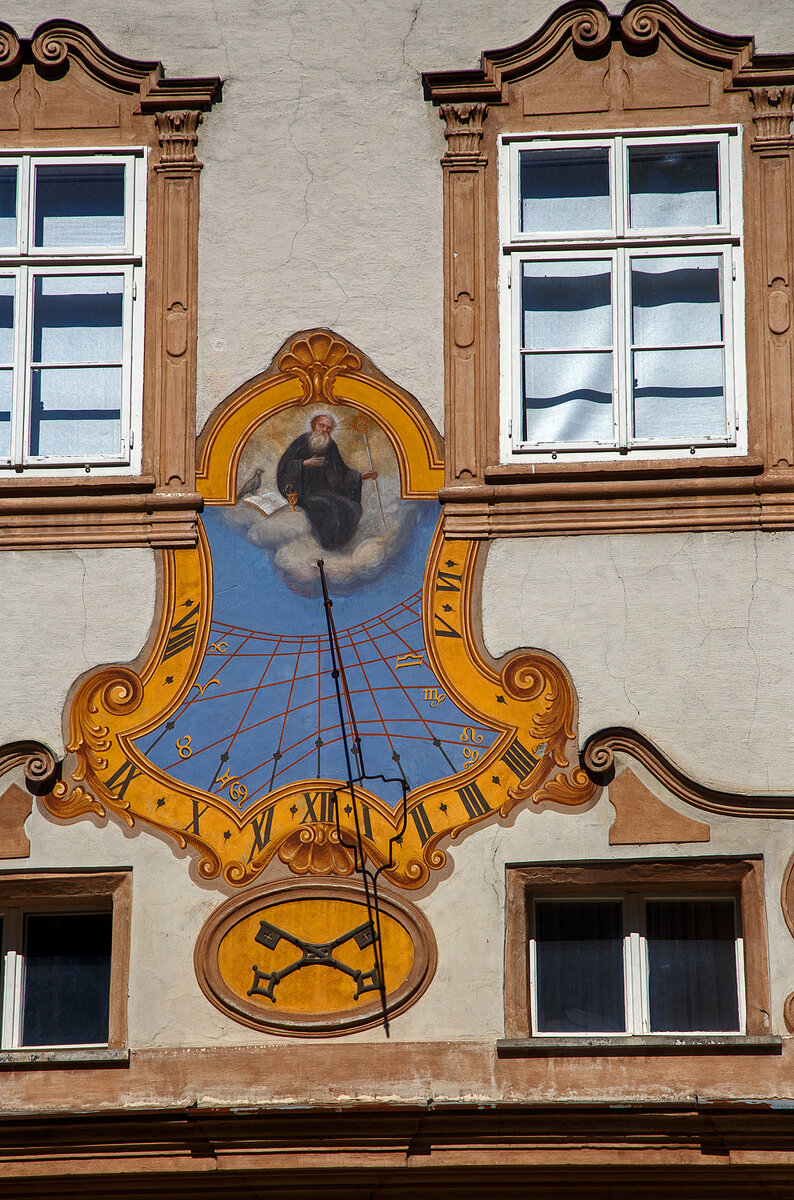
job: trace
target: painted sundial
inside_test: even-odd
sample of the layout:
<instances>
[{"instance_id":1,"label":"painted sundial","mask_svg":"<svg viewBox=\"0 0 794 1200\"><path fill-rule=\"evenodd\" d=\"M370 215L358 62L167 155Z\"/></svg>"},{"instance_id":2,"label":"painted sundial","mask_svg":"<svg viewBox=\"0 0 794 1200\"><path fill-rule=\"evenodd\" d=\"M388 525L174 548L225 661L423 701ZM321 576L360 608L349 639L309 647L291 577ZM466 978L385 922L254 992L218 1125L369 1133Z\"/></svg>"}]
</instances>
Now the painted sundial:
<instances>
[{"instance_id":1,"label":"painted sundial","mask_svg":"<svg viewBox=\"0 0 794 1200\"><path fill-rule=\"evenodd\" d=\"M515 655L499 667L486 657L477 638L478 543L445 537L436 494L444 479L436 437L413 401L362 364L358 355L327 333L297 339L272 373L240 391L218 410L203 441L198 482L206 503L197 547L163 552L161 616L156 637L139 668L105 667L82 682L70 710L72 770L45 803L59 817L106 811L160 829L197 852L200 875L242 885L259 875L276 854L295 874L348 875L355 866L346 840L355 827L366 859L397 887L418 887L446 861L443 841L528 801L582 804L595 793L588 776L572 762L574 693L563 667L538 651ZM336 639L332 655L319 561L331 600Z\"/></svg>"},{"instance_id":2,"label":"painted sundial","mask_svg":"<svg viewBox=\"0 0 794 1200\"><path fill-rule=\"evenodd\" d=\"M258 523L236 509L209 511L204 521L211 552L215 585L208 649L190 693L165 724L135 743L155 765L190 786L228 795L243 812L275 789L311 778L344 780L346 765L318 568L306 575L306 596L291 591L270 557L247 538ZM411 789L462 769L485 753L499 734L460 709L442 690L428 663L423 633L421 588L409 589L422 574L438 516L428 501L408 515L405 545L396 551L383 577L362 581L353 593L334 596L334 614L365 771L406 778ZM299 509L260 519L273 537L299 523L309 556L319 554L303 531L307 521ZM374 778L368 786L389 806L402 800L402 789ZM450 588L458 583L459 563L447 557L442 567ZM375 439L381 465L391 448ZM324 564L333 572L333 552L322 551ZM254 587L241 590L235 580L255 581ZM391 598L402 588L406 593L397 604ZM381 470L378 484L389 483L389 476ZM392 522L392 504L383 510Z\"/></svg>"}]
</instances>

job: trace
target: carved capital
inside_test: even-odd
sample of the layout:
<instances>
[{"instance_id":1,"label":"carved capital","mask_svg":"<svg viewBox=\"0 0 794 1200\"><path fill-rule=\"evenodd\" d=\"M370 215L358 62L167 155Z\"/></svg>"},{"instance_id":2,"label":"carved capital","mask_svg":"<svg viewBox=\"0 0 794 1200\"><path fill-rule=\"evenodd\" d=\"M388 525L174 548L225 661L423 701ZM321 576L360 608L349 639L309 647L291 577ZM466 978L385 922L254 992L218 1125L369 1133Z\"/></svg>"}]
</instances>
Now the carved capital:
<instances>
[{"instance_id":1,"label":"carved capital","mask_svg":"<svg viewBox=\"0 0 794 1200\"><path fill-rule=\"evenodd\" d=\"M338 403L332 391L333 384L338 375L346 371L358 371L361 366L361 360L343 341L325 333L315 333L295 341L287 352L278 359L278 369L286 374L293 374L299 378L304 388L304 403L315 401L333 404Z\"/></svg>"},{"instance_id":2,"label":"carved capital","mask_svg":"<svg viewBox=\"0 0 794 1200\"><path fill-rule=\"evenodd\" d=\"M202 164L196 159L195 151L198 134L198 126L202 120L202 114L196 110L165 112L155 114L160 148L160 167L184 166L200 168Z\"/></svg>"},{"instance_id":3,"label":"carved capital","mask_svg":"<svg viewBox=\"0 0 794 1200\"><path fill-rule=\"evenodd\" d=\"M446 159L468 156L479 156L483 131L483 125L487 115L487 104L477 102L466 104L444 104L440 106L439 115L446 122L445 134L447 145Z\"/></svg>"},{"instance_id":4,"label":"carved capital","mask_svg":"<svg viewBox=\"0 0 794 1200\"><path fill-rule=\"evenodd\" d=\"M756 131L753 148L763 148L771 145L786 146L791 144L791 124L794 113L792 102L794 98L794 85L750 88L750 99L755 111L752 117Z\"/></svg>"}]
</instances>

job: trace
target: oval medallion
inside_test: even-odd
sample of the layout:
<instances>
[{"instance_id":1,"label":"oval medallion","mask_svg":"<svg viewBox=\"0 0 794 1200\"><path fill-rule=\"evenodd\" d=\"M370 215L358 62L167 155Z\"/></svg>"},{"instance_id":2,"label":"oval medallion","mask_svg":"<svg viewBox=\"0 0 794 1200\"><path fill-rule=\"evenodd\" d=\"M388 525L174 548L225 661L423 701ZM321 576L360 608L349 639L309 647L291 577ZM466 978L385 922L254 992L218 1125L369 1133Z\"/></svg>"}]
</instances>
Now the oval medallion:
<instances>
[{"instance_id":1,"label":"oval medallion","mask_svg":"<svg viewBox=\"0 0 794 1200\"><path fill-rule=\"evenodd\" d=\"M252 889L221 904L204 925L197 942L193 961L198 981L206 997L225 1014L250 1027L300 1036L334 1035L377 1025L383 1018L383 995L390 1018L413 1004L430 984L436 965L436 946L432 930L422 912L401 897L379 891L377 917L372 919L363 885L352 881L321 885L312 882L284 881Z\"/></svg>"}]
</instances>

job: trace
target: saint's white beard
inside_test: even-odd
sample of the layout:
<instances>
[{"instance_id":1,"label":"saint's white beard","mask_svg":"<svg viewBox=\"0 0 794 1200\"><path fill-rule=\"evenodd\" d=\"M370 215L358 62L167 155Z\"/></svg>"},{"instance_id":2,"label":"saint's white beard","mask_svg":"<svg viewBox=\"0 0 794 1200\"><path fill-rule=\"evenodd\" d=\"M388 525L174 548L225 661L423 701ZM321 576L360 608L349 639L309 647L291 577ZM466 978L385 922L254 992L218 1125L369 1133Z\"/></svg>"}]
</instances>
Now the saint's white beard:
<instances>
[{"instance_id":1,"label":"saint's white beard","mask_svg":"<svg viewBox=\"0 0 794 1200\"><path fill-rule=\"evenodd\" d=\"M319 431L312 431L309 435L308 443L310 450L314 453L321 453L326 451L331 440L331 436Z\"/></svg>"}]
</instances>

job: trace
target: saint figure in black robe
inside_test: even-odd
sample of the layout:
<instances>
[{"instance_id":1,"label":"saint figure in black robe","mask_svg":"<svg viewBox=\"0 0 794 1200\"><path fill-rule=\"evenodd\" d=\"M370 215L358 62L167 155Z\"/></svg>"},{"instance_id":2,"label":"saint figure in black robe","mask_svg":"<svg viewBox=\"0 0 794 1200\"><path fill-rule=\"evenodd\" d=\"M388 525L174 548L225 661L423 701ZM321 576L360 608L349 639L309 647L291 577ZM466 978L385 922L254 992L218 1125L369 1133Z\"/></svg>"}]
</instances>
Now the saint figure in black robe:
<instances>
[{"instance_id":1,"label":"saint figure in black robe","mask_svg":"<svg viewBox=\"0 0 794 1200\"><path fill-rule=\"evenodd\" d=\"M305 512L313 532L324 549L337 550L346 544L356 531L362 514L361 497L361 480L378 477L374 470L361 473L347 466L332 436L336 422L328 414L319 414L311 420L311 432L302 434L292 442L280 459L277 470L277 484L279 492L286 497L289 488L297 492L297 506Z\"/></svg>"}]
</instances>

